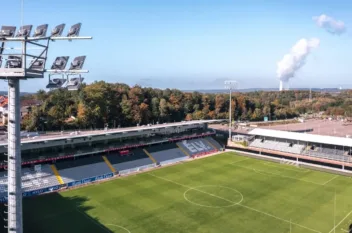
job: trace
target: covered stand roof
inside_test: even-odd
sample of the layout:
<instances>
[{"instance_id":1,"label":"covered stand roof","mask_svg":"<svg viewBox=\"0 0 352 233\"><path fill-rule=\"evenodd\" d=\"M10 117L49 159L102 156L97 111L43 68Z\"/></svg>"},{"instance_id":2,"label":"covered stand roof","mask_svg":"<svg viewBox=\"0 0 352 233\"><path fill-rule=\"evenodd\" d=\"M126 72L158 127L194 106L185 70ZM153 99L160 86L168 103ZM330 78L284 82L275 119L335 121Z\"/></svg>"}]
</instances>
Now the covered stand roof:
<instances>
[{"instance_id":1,"label":"covered stand roof","mask_svg":"<svg viewBox=\"0 0 352 233\"><path fill-rule=\"evenodd\" d=\"M225 120L192 120L194 121L189 121L170 123L159 124L148 126L142 126L123 128L119 128L106 130L86 131L82 131L79 135L57 134L51 135L53 134L47 134L39 135L37 139L32 139L22 138L20 143L32 143L48 141L63 140L68 138L71 139L86 137L93 137L110 134L129 133L139 131L168 128L169 127L180 127L190 125L195 125L213 123L217 123ZM0 146L7 145L7 140L0 141Z\"/></svg>"},{"instance_id":2,"label":"covered stand roof","mask_svg":"<svg viewBox=\"0 0 352 233\"><path fill-rule=\"evenodd\" d=\"M290 132L286 131L274 130L257 128L252 130L249 133L250 135L254 135L267 137L280 138L299 141L310 142L314 143L332 145L343 146L352 147L352 140L351 138L347 138L330 136L316 135L305 133Z\"/></svg>"}]
</instances>

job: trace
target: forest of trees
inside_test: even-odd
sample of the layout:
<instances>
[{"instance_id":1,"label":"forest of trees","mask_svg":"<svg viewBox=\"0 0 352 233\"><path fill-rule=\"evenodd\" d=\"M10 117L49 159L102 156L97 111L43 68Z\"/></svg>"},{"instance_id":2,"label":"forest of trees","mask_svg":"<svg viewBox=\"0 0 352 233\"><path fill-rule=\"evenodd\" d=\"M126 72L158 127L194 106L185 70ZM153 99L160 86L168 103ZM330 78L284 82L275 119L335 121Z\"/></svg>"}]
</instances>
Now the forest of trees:
<instances>
[{"instance_id":1,"label":"forest of trees","mask_svg":"<svg viewBox=\"0 0 352 233\"><path fill-rule=\"evenodd\" d=\"M225 93L215 94L204 94L197 92L185 92L175 89L167 89L163 90L152 88L143 88L139 86L130 87L126 84L116 83L108 83L101 81L88 85L83 85L80 90L72 92L62 89L46 92L42 90L34 94L23 97L27 99L36 99L43 103L39 106L33 106L22 122L22 128L26 130L54 130L73 129L102 128L107 125L111 127L122 127L148 124L200 119L228 119L229 95ZM352 116L352 92L346 91L334 97L329 94L313 93L313 99L309 102L309 91L261 92L234 93L232 100L232 115L234 120L262 121L265 115L272 119L286 119L295 117L299 114L324 111L328 114L337 115Z\"/></svg>"}]
</instances>

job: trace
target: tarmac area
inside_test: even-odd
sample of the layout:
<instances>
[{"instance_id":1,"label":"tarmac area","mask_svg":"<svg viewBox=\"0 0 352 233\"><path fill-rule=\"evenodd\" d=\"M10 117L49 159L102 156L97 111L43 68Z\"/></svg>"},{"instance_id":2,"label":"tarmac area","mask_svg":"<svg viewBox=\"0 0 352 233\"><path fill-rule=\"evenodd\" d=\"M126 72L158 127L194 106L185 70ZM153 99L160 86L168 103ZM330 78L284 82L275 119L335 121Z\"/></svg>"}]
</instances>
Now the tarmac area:
<instances>
[{"instance_id":1,"label":"tarmac area","mask_svg":"<svg viewBox=\"0 0 352 233\"><path fill-rule=\"evenodd\" d=\"M260 126L259 128L278 130L289 131L297 131L301 130L314 129L308 134L324 135L340 137L345 137L350 135L352 139L352 122L346 122L335 120L327 120L313 119L309 119L302 123L297 123L285 124L266 126ZM228 125L224 124L225 125L217 124L212 124L208 127L213 129L228 131ZM251 129L248 127L240 127L233 130L233 132L242 133L248 133Z\"/></svg>"}]
</instances>

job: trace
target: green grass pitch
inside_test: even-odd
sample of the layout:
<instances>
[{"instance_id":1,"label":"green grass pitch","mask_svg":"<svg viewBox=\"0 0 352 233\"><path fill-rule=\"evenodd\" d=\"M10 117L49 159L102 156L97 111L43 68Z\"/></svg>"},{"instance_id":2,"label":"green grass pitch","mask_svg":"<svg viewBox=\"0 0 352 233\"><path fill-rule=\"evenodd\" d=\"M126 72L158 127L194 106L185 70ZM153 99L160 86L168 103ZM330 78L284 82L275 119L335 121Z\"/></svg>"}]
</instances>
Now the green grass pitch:
<instances>
[{"instance_id":1,"label":"green grass pitch","mask_svg":"<svg viewBox=\"0 0 352 233\"><path fill-rule=\"evenodd\" d=\"M40 196L24 200L24 233L104 233L108 232L121 233L229 233L237 232L242 233L258 232L271 233L345 233L352 222L352 179L347 177L248 158L229 152L214 156L125 177L64 192Z\"/></svg>"}]
</instances>

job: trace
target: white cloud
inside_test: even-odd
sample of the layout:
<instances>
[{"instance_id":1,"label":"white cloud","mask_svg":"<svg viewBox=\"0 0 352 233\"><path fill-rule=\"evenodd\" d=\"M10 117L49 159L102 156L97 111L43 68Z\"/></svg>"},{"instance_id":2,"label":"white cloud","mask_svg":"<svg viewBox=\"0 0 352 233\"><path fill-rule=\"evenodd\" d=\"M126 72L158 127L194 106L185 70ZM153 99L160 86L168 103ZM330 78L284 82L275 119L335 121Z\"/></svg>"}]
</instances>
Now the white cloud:
<instances>
[{"instance_id":1,"label":"white cloud","mask_svg":"<svg viewBox=\"0 0 352 233\"><path fill-rule=\"evenodd\" d=\"M345 31L346 33L346 27L344 22L333 18L324 14L323 14L319 16L315 16L312 18L320 28L324 28L328 33L339 35L344 33Z\"/></svg>"},{"instance_id":2,"label":"white cloud","mask_svg":"<svg viewBox=\"0 0 352 233\"><path fill-rule=\"evenodd\" d=\"M311 38L313 39L302 39L297 42L291 49L290 53L284 55L283 59L277 63L277 76L280 80L284 81L288 81L291 78L295 76L296 71L300 69L305 63L307 57L313 49L318 47L320 43L320 40L316 38Z\"/></svg>"}]
</instances>

